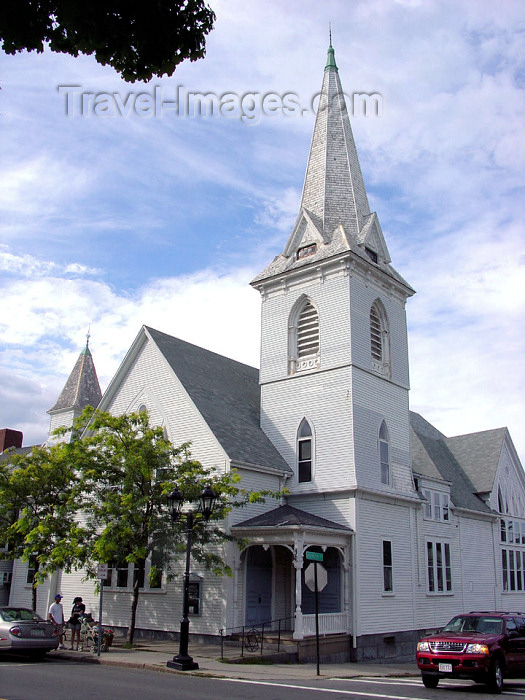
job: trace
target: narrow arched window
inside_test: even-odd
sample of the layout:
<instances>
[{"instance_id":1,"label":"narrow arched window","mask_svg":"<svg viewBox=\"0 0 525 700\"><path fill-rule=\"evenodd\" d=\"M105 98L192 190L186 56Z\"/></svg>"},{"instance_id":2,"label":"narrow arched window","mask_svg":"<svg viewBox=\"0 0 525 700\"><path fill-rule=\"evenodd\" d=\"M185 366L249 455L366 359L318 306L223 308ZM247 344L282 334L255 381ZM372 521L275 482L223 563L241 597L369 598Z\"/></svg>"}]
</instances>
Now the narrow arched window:
<instances>
[{"instance_id":1,"label":"narrow arched window","mask_svg":"<svg viewBox=\"0 0 525 700\"><path fill-rule=\"evenodd\" d=\"M299 427L297 437L297 449L298 483L310 482L312 479L313 453L312 436L312 430L308 421L304 418Z\"/></svg>"},{"instance_id":2,"label":"narrow arched window","mask_svg":"<svg viewBox=\"0 0 525 700\"><path fill-rule=\"evenodd\" d=\"M388 429L385 422L383 421L380 427L379 436L379 449L380 473L381 483L386 485L390 484L391 477L390 456L390 449Z\"/></svg>"},{"instance_id":3,"label":"narrow arched window","mask_svg":"<svg viewBox=\"0 0 525 700\"><path fill-rule=\"evenodd\" d=\"M319 312L308 298L303 298L295 307L290 317L289 358L290 369L292 373L314 369L319 366L320 346Z\"/></svg>"},{"instance_id":4,"label":"narrow arched window","mask_svg":"<svg viewBox=\"0 0 525 700\"><path fill-rule=\"evenodd\" d=\"M372 306L370 310L370 334L371 352L372 368L379 373L386 377L390 378L390 351L386 312L381 302L378 299Z\"/></svg>"}]
</instances>

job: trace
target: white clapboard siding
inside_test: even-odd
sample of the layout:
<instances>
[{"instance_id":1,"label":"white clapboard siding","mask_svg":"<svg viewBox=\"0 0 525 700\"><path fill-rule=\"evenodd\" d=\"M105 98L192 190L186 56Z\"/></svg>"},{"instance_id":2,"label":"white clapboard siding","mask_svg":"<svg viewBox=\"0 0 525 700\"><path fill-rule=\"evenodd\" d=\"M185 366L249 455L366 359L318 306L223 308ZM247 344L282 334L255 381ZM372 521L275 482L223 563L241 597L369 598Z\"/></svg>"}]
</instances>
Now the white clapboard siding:
<instances>
[{"instance_id":1,"label":"white clapboard siding","mask_svg":"<svg viewBox=\"0 0 525 700\"><path fill-rule=\"evenodd\" d=\"M363 498L359 503L356 541L358 565L356 574L357 578L357 634L373 634L399 630L415 629L413 601L413 585L415 573L413 563L410 508L403 504L397 505L372 501ZM392 541L393 567L393 593L383 593L383 572L382 543L384 539Z\"/></svg>"},{"instance_id":2,"label":"white clapboard siding","mask_svg":"<svg viewBox=\"0 0 525 700\"><path fill-rule=\"evenodd\" d=\"M146 405L152 424L163 426L167 429L168 437L173 444L177 445L190 441L192 456L200 461L206 466L211 466L223 470L229 467L228 457L202 418L179 381L153 343L146 340L125 377L121 377L107 409L115 415L137 411L141 405Z\"/></svg>"}]
</instances>

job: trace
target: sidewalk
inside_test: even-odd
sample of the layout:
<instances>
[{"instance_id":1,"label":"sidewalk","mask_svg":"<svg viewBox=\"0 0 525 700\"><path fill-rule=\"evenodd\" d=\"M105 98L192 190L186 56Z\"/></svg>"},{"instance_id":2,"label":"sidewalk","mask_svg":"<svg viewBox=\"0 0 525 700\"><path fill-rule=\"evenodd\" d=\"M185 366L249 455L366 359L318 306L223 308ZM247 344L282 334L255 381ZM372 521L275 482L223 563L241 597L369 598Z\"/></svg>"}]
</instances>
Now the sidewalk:
<instances>
[{"instance_id":1,"label":"sidewalk","mask_svg":"<svg viewBox=\"0 0 525 700\"><path fill-rule=\"evenodd\" d=\"M119 641L106 652L97 657L96 653L61 650L52 651L48 655L50 659L65 659L81 662L149 669L163 672L256 680L294 681L318 678L316 664L287 664L277 663L267 664L225 663L220 661L220 646L214 645L190 644L189 653L199 665L199 670L181 672L169 669L165 663L178 653L178 643L174 641L140 640L133 649L125 649L118 645ZM419 676L418 670L415 663L388 664L350 663L328 664L320 664L320 678L350 678L366 676L398 677Z\"/></svg>"}]
</instances>

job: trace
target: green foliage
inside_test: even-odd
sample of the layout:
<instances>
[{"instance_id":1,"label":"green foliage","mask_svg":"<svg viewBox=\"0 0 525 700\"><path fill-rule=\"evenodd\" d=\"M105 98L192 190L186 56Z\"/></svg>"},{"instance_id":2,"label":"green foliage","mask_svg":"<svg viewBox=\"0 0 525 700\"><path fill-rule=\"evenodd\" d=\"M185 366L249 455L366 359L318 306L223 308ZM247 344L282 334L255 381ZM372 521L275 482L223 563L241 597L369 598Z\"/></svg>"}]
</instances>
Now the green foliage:
<instances>
[{"instance_id":1,"label":"green foliage","mask_svg":"<svg viewBox=\"0 0 525 700\"><path fill-rule=\"evenodd\" d=\"M133 563L143 574L145 561L148 557L156 563L150 574L150 581L159 576L159 570L166 569L174 556L185 552L187 537L185 517L174 523L168 510L167 496L177 484L186 501L197 502L206 485L210 485L218 498L209 522L205 522L201 513L194 512L191 556L217 575L231 575L231 569L218 553L220 544L233 539L224 529L224 519L232 509L263 500L269 493L248 492L239 487L240 477L235 472L221 473L206 467L191 457L188 443L175 447L166 439L162 428L150 426L147 412L117 416L88 407L74 424L73 434L79 437L69 445L68 458L79 479L79 487L83 495L83 506L88 530L91 534L91 562L87 566L88 577L95 577L95 562L116 563ZM132 644L140 576L136 576L133 592L128 642ZM68 433L65 427L58 432L59 437Z\"/></svg>"},{"instance_id":2,"label":"green foliage","mask_svg":"<svg viewBox=\"0 0 525 700\"><path fill-rule=\"evenodd\" d=\"M111 65L126 81L149 80L154 76L172 75L177 66L186 59L194 61L205 56L205 37L213 28L215 15L203 0L94 0L85 3L75 0L2 0L0 7L0 38L5 52L11 54L24 50L43 52L46 42L54 52L67 53L76 57L79 53L94 54L97 61L103 65Z\"/></svg>"},{"instance_id":3,"label":"green foliage","mask_svg":"<svg viewBox=\"0 0 525 700\"><path fill-rule=\"evenodd\" d=\"M13 455L9 462L0 462L0 541L9 541L9 557L36 562L35 587L56 569L86 568L87 578L96 579L96 563L119 564L134 563L139 573L134 583L128 639L132 643L141 581L147 558L154 562L150 574L150 582L156 582L175 556L184 554L187 540L187 518L173 522L168 509L167 496L177 485L187 502L197 502L204 488L209 485L218 497L208 523L198 511L193 514L191 557L217 575L231 575L231 569L218 553L221 544L234 539L224 530L224 520L232 509L280 495L268 492L248 492L241 488L239 475L234 472L220 473L191 458L189 443L175 448L166 438L162 428L150 426L147 412L116 416L87 407L73 425L55 431L55 437L66 440L70 432L74 439L49 447L36 447L26 455Z\"/></svg>"},{"instance_id":4,"label":"green foliage","mask_svg":"<svg viewBox=\"0 0 525 700\"><path fill-rule=\"evenodd\" d=\"M8 543L7 558L20 558L35 567L33 586L33 607L36 607L36 587L45 580L48 575L60 568L68 571L85 561L89 551L88 542L88 533L76 516L82 504L79 489L79 481L69 459L69 447L66 443L49 447L35 447L27 454L13 454L9 460L0 462L0 541Z\"/></svg>"},{"instance_id":5,"label":"green foliage","mask_svg":"<svg viewBox=\"0 0 525 700\"><path fill-rule=\"evenodd\" d=\"M219 473L192 459L188 443L175 448L165 437L162 428L150 426L147 413L114 416L88 407L74 425L74 430L85 435L70 445L69 455L75 470L80 476L87 521L93 533L92 561L140 563L154 555L157 568L165 567L175 552L184 552L186 544L185 518L173 523L167 505L167 496L177 484L186 501L198 502L201 492L209 484L217 495L216 506L207 524L199 511L194 516L192 556L217 575L231 574L230 567L213 551L214 547L233 538L224 531L223 522L229 512L248 503L261 502L269 493L248 492L239 487L240 478L236 472ZM87 574L95 576L94 563Z\"/></svg>"}]
</instances>

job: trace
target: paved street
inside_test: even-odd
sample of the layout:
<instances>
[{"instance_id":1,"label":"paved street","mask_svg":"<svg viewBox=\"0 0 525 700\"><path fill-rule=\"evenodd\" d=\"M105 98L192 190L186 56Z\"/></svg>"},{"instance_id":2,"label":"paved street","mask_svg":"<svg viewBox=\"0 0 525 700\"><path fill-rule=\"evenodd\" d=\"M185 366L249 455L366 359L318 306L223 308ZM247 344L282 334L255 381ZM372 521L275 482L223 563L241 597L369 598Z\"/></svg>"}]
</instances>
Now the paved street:
<instances>
[{"instance_id":1,"label":"paved street","mask_svg":"<svg viewBox=\"0 0 525 700\"><path fill-rule=\"evenodd\" d=\"M81 659L75 660L73 654L60 657L58 653L39 663L13 657L0 658L0 700L76 700L108 698L115 700L156 700L175 697L179 700L208 700L212 698L226 698L230 700L321 700L360 698L374 698L378 700L436 700L440 698L448 700L487 700L494 697L482 686L466 681L441 681L437 690L426 690L417 676L384 676L340 677L312 675L310 667L293 666L293 677L280 677L281 665L251 668L251 677L210 677L202 670L202 675L171 672L160 667L135 668L128 664L119 665L88 663ZM507 684L502 697L525 698L525 680ZM380 666L376 666L377 674L385 670ZM352 673L358 670L355 664Z\"/></svg>"}]
</instances>

